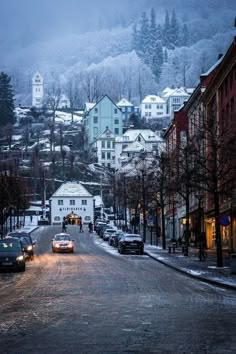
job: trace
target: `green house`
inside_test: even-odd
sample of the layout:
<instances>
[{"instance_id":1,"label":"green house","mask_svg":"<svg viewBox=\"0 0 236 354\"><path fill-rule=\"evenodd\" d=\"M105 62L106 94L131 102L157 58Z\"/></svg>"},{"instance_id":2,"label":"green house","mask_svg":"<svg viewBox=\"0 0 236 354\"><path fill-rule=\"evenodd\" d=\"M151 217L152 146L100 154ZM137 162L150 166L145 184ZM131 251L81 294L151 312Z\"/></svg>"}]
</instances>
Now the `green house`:
<instances>
[{"instance_id":1,"label":"green house","mask_svg":"<svg viewBox=\"0 0 236 354\"><path fill-rule=\"evenodd\" d=\"M118 106L106 95L105 95L96 103L91 104L91 103L86 104L85 108L84 117L84 124L87 141L88 149L95 140L96 140L99 135L107 129L108 129L116 136L122 135L122 127L123 129L122 120L122 113Z\"/></svg>"}]
</instances>

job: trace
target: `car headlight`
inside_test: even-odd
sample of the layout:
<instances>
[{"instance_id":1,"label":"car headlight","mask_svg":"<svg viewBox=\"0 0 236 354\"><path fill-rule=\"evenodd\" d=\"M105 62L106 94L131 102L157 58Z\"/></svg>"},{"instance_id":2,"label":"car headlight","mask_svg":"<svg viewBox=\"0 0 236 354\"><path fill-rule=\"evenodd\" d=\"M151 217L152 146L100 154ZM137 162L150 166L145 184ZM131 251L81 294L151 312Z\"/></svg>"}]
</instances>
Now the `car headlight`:
<instances>
[{"instance_id":1,"label":"car headlight","mask_svg":"<svg viewBox=\"0 0 236 354\"><path fill-rule=\"evenodd\" d=\"M27 249L28 251L32 250L33 246L32 248L32 245L28 246Z\"/></svg>"},{"instance_id":2,"label":"car headlight","mask_svg":"<svg viewBox=\"0 0 236 354\"><path fill-rule=\"evenodd\" d=\"M23 261L24 258L22 254L21 256L17 257L16 260L19 261Z\"/></svg>"},{"instance_id":3,"label":"car headlight","mask_svg":"<svg viewBox=\"0 0 236 354\"><path fill-rule=\"evenodd\" d=\"M55 244L55 247L58 248L60 247L60 244L56 243L58 244Z\"/></svg>"},{"instance_id":4,"label":"car headlight","mask_svg":"<svg viewBox=\"0 0 236 354\"><path fill-rule=\"evenodd\" d=\"M73 243L71 242L69 242L68 245L68 247L73 247Z\"/></svg>"}]
</instances>

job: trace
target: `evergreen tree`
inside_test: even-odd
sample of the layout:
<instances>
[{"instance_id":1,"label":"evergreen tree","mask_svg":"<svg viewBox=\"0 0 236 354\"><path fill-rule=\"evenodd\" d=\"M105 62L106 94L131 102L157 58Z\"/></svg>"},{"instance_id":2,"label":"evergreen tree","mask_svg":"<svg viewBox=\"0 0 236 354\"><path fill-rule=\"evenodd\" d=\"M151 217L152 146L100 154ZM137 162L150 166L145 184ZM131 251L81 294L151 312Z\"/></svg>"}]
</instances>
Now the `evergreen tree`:
<instances>
[{"instance_id":1,"label":"evergreen tree","mask_svg":"<svg viewBox=\"0 0 236 354\"><path fill-rule=\"evenodd\" d=\"M182 46L186 46L186 47L190 46L191 43L190 34L187 24L184 24L183 28L179 37L179 45Z\"/></svg>"},{"instance_id":2,"label":"evergreen tree","mask_svg":"<svg viewBox=\"0 0 236 354\"><path fill-rule=\"evenodd\" d=\"M176 17L175 11L173 8L172 15L170 25L170 45L173 49L177 46L179 45L179 26Z\"/></svg>"},{"instance_id":3,"label":"evergreen tree","mask_svg":"<svg viewBox=\"0 0 236 354\"><path fill-rule=\"evenodd\" d=\"M153 49L154 49L157 38L157 34L156 17L155 11L152 7L150 15L149 36L149 38L148 45L149 52L152 56Z\"/></svg>"},{"instance_id":4,"label":"evergreen tree","mask_svg":"<svg viewBox=\"0 0 236 354\"><path fill-rule=\"evenodd\" d=\"M170 24L169 13L167 9L166 11L165 20L162 33L163 42L163 46L164 46L169 49L173 49L171 47L171 28Z\"/></svg>"},{"instance_id":5,"label":"evergreen tree","mask_svg":"<svg viewBox=\"0 0 236 354\"><path fill-rule=\"evenodd\" d=\"M162 67L164 59L163 58L163 50L162 46L161 41L156 41L153 53L151 60L150 65L152 72L154 75L157 82L158 82L162 71Z\"/></svg>"},{"instance_id":6,"label":"evergreen tree","mask_svg":"<svg viewBox=\"0 0 236 354\"><path fill-rule=\"evenodd\" d=\"M11 79L6 73L2 72L0 74L0 126L4 126L8 124L14 124L15 122L14 106L13 91L11 83L10 84Z\"/></svg>"},{"instance_id":7,"label":"evergreen tree","mask_svg":"<svg viewBox=\"0 0 236 354\"><path fill-rule=\"evenodd\" d=\"M140 23L139 37L138 44L138 55L143 59L145 63L148 63L148 52L149 34L149 22L145 12L143 12Z\"/></svg>"}]
</instances>

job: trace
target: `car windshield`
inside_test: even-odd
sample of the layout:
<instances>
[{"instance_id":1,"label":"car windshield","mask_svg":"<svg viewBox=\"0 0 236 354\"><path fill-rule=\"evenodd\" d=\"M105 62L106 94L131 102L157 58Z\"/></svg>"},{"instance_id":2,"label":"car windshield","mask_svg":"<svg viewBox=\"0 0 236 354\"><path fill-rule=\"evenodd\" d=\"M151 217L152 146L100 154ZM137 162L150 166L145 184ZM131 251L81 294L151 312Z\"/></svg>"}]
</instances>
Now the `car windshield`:
<instances>
[{"instance_id":1,"label":"car windshield","mask_svg":"<svg viewBox=\"0 0 236 354\"><path fill-rule=\"evenodd\" d=\"M18 232L12 232L7 235L15 238L28 237L29 238L30 237L28 233Z\"/></svg>"},{"instance_id":2,"label":"car windshield","mask_svg":"<svg viewBox=\"0 0 236 354\"><path fill-rule=\"evenodd\" d=\"M20 237L20 241L24 244L31 244L31 242L30 238L25 236L26 237Z\"/></svg>"},{"instance_id":3,"label":"car windshield","mask_svg":"<svg viewBox=\"0 0 236 354\"><path fill-rule=\"evenodd\" d=\"M129 240L127 239L133 239L142 240L141 236L137 235L125 235L125 239Z\"/></svg>"},{"instance_id":4,"label":"car windshield","mask_svg":"<svg viewBox=\"0 0 236 354\"><path fill-rule=\"evenodd\" d=\"M55 238L56 241L69 241L70 239L70 237L66 235L56 235Z\"/></svg>"},{"instance_id":5,"label":"car windshield","mask_svg":"<svg viewBox=\"0 0 236 354\"><path fill-rule=\"evenodd\" d=\"M9 242L0 242L0 251L3 252L16 251L21 249L20 244L17 242L11 242L7 241Z\"/></svg>"}]
</instances>

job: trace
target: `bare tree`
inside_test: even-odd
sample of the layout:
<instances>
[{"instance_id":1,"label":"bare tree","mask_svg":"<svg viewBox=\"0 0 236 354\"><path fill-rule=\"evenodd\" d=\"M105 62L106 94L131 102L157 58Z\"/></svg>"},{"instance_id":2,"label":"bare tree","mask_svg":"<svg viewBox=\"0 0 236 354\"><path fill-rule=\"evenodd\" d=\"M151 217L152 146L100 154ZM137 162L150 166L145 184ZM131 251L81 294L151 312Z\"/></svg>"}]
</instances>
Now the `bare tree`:
<instances>
[{"instance_id":1,"label":"bare tree","mask_svg":"<svg viewBox=\"0 0 236 354\"><path fill-rule=\"evenodd\" d=\"M216 106L214 103L207 112L201 112L199 129L194 141L195 154L194 159L195 179L194 183L197 190L204 190L207 194L207 207L214 210L213 211L215 222L216 245L217 253L217 266L222 268L223 264L222 245L220 223L220 204L223 199L227 199L232 200L236 187L236 165L235 122L236 116L232 113L231 117L227 112L222 112L221 119L217 119Z\"/></svg>"},{"instance_id":2,"label":"bare tree","mask_svg":"<svg viewBox=\"0 0 236 354\"><path fill-rule=\"evenodd\" d=\"M61 97L61 87L60 82L53 81L49 88L47 92L47 104L48 108L52 111L52 150L55 151L55 121L56 111L58 108L60 103Z\"/></svg>"}]
</instances>

